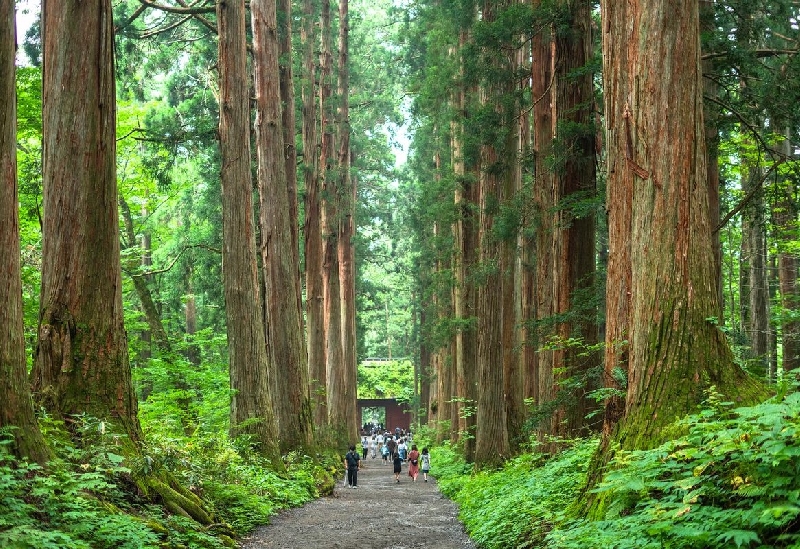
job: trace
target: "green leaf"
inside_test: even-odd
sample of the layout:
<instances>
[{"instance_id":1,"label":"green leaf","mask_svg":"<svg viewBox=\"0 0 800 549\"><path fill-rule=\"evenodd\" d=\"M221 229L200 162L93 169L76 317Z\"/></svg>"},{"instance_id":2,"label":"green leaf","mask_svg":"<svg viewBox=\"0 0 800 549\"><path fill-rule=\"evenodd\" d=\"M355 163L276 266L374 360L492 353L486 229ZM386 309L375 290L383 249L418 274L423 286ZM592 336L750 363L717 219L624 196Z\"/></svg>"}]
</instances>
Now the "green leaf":
<instances>
[{"instance_id":1,"label":"green leaf","mask_svg":"<svg viewBox=\"0 0 800 549\"><path fill-rule=\"evenodd\" d=\"M757 543L760 542L759 535L755 532L747 530L740 530L736 529L727 531L719 535L716 539L716 541L725 542L731 542L735 543L736 547L747 547L753 542Z\"/></svg>"}]
</instances>

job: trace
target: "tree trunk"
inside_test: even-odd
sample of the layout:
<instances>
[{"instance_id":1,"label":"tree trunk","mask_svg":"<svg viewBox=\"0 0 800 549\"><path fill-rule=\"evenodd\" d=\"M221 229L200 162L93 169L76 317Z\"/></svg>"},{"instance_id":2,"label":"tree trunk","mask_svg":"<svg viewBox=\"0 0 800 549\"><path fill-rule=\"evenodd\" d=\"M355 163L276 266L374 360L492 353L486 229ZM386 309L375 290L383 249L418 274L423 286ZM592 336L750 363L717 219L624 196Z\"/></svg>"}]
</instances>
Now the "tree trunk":
<instances>
[{"instance_id":1,"label":"tree trunk","mask_svg":"<svg viewBox=\"0 0 800 549\"><path fill-rule=\"evenodd\" d=\"M293 270L299 276L300 270L298 221L299 217L298 207L296 132L295 91L292 64L293 55L292 48L292 36L293 22L291 0L279 0L278 9L280 94L282 107L282 121L284 156L288 206L288 214L291 238L291 258L294 263ZM301 284L295 283L295 288L297 292L297 310L302 312L302 291Z\"/></svg>"},{"instance_id":2,"label":"tree trunk","mask_svg":"<svg viewBox=\"0 0 800 549\"><path fill-rule=\"evenodd\" d=\"M302 106L303 120L303 173L305 188L305 208L304 235L306 298L307 352L309 368L310 390L312 403L313 423L317 431L327 427L326 367L322 271L322 245L319 160L320 149L317 130L316 85L317 72L314 59L314 27L315 16L313 0L303 0L303 23L302 30L303 52Z\"/></svg>"},{"instance_id":3,"label":"tree trunk","mask_svg":"<svg viewBox=\"0 0 800 549\"><path fill-rule=\"evenodd\" d=\"M246 47L246 16L244 0L234 0L217 4L219 35L220 99L220 134L223 236L223 278L226 309L231 396L230 430L232 438L243 433L252 436L261 452L274 461L281 456L277 440L278 432L268 374L270 367L267 351L258 273L251 168L249 84Z\"/></svg>"},{"instance_id":4,"label":"tree trunk","mask_svg":"<svg viewBox=\"0 0 800 549\"><path fill-rule=\"evenodd\" d=\"M34 412L28 380L24 334L20 248L19 205L17 196L15 62L16 44L14 0L1 0L0 5L0 99L0 173L2 177L0 184L0 257L4 258L0 271L0 326L4 327L0 333L0 429L15 426L10 435L12 440L11 449L15 456L43 464L51 455L40 430Z\"/></svg>"},{"instance_id":5,"label":"tree trunk","mask_svg":"<svg viewBox=\"0 0 800 549\"><path fill-rule=\"evenodd\" d=\"M456 249L453 270L455 277L455 286L453 292L453 315L458 324L454 357L455 393L460 398L457 428L463 443L465 458L470 461L474 460L475 407L476 403L475 386L475 367L477 355L477 339L475 330L471 322L475 315L475 285L469 274L476 264L475 249L475 226L474 209L477 205L474 191L477 185L468 182L464 146L464 126L466 115L466 85L460 80L454 84L452 103L456 113L451 124L451 149L453 170L455 178L454 202L457 211L453 230ZM462 29L459 33L459 52L463 51L468 39L467 31Z\"/></svg>"},{"instance_id":6,"label":"tree trunk","mask_svg":"<svg viewBox=\"0 0 800 549\"><path fill-rule=\"evenodd\" d=\"M720 114L718 106L710 102L704 102L704 117L707 163L707 183L709 195L709 213L712 226L716 227L720 220L720 185L719 162L719 132L718 121ZM720 325L724 325L723 310L722 248L719 233L715 232L712 236L712 247L713 251L718 304L719 311L717 315ZM713 0L700 0L700 23L702 32L715 32L715 10ZM706 97L717 98L719 94L719 86L713 78L703 78L704 93ZM702 65L703 74L711 74L714 69L714 60L703 60Z\"/></svg>"},{"instance_id":7,"label":"tree trunk","mask_svg":"<svg viewBox=\"0 0 800 549\"><path fill-rule=\"evenodd\" d=\"M478 262L484 272L477 294L478 340L477 367L478 375L475 462L478 467L491 467L499 465L509 457L509 446L504 398L503 339L503 298L503 282L501 256L501 242L494 232L495 216L499 215L503 196L502 181L508 170L506 152L496 147L496 135L484 136L480 148L480 188L478 246ZM484 110L492 110L499 120L506 121L502 116L501 96L506 87L502 82L482 82L479 92L479 100ZM484 22L493 23L505 2L493 0L485 0L482 17ZM506 67L494 66L495 71Z\"/></svg>"},{"instance_id":8,"label":"tree trunk","mask_svg":"<svg viewBox=\"0 0 800 549\"><path fill-rule=\"evenodd\" d=\"M307 356L299 300L299 277L292 238L292 225L295 221L290 218L290 202L286 181L279 79L279 48L277 28L277 0L254 0L250 4L253 33L253 47L256 102L256 145L258 164L258 185L260 200L260 220L267 309L267 341L273 370L272 385L281 451L285 452L309 446L312 436Z\"/></svg>"},{"instance_id":9,"label":"tree trunk","mask_svg":"<svg viewBox=\"0 0 800 549\"><path fill-rule=\"evenodd\" d=\"M793 237L797 229L798 206L794 198L797 194L797 186L792 178L788 178L773 212L774 222L776 228L778 244L778 276L781 305L783 309L781 327L782 349L782 367L784 372L796 372L800 367L800 322L797 313L800 308L800 289L797 284L798 274L798 258L792 249ZM784 143L784 153L789 159L793 156L791 140L787 137Z\"/></svg>"},{"instance_id":10,"label":"tree trunk","mask_svg":"<svg viewBox=\"0 0 800 549\"><path fill-rule=\"evenodd\" d=\"M769 355L769 291L767 263L765 206L763 192L759 190L744 210L742 217L742 244L746 252L742 257L745 262L744 267L747 271L747 290L744 295L748 298L745 328L748 334L751 347L749 355L752 370L765 380L767 376ZM751 166L745 170L743 190L746 194L755 185L760 185L762 171L759 166Z\"/></svg>"},{"instance_id":11,"label":"tree trunk","mask_svg":"<svg viewBox=\"0 0 800 549\"><path fill-rule=\"evenodd\" d=\"M141 332L142 337L146 336L148 342L154 338L156 345L160 351L167 353L171 352L171 345L151 291L147 283L146 276L140 273L140 266L144 267L149 261L149 256L144 255L140 258L130 255L123 266L123 270L131 279L149 330ZM121 195L119 201L122 214L122 224L125 230L123 242L129 247L135 245L136 237L133 220L129 206Z\"/></svg>"},{"instance_id":12,"label":"tree trunk","mask_svg":"<svg viewBox=\"0 0 800 549\"><path fill-rule=\"evenodd\" d=\"M43 5L43 194L44 214L42 261L42 283L38 343L33 374L35 392L49 413L62 417L84 414L110 421L135 444L141 439L123 319L115 152L115 92L112 13L110 1L85 3L68 0Z\"/></svg>"},{"instance_id":13,"label":"tree trunk","mask_svg":"<svg viewBox=\"0 0 800 549\"><path fill-rule=\"evenodd\" d=\"M507 433L511 452L516 452L522 444L528 442L528 435L524 431L525 412L521 356L520 321L518 302L521 294L521 276L518 249L518 228L512 233L504 235L500 251L500 259L502 283L502 337L504 396ZM511 203L522 189L522 174L521 169L517 118L521 115L518 101L508 101L503 111L503 125L506 132L504 146L504 171L501 184L501 195L503 203ZM507 55L506 64L512 75L520 72L519 54L515 51ZM509 82L503 86L503 95L512 96L518 92L517 83L509 77Z\"/></svg>"},{"instance_id":14,"label":"tree trunk","mask_svg":"<svg viewBox=\"0 0 800 549\"><path fill-rule=\"evenodd\" d=\"M431 379L434 374L431 363L431 354L428 347L421 337L419 355L420 370L419 409L421 414L420 423L428 426L432 425L430 405L432 400L431 387ZM424 306L419 313L419 326L425 326L427 321Z\"/></svg>"},{"instance_id":15,"label":"tree trunk","mask_svg":"<svg viewBox=\"0 0 800 549\"><path fill-rule=\"evenodd\" d=\"M459 429L458 431L459 405L454 392L455 382L455 365L452 359L454 345L454 341L435 341L434 362L436 374L437 414L437 441L442 442L446 440L454 444L458 441ZM437 325L441 326L451 318L453 313L451 309L450 296L446 295L442 288L437 284L432 301L437 317ZM436 150L434 157L434 163L435 177L437 184L441 184L441 177L443 169L441 150ZM435 279L440 279L445 267L445 262L438 255L433 267ZM437 242L441 237L441 223L436 219L433 223L433 239Z\"/></svg>"},{"instance_id":16,"label":"tree trunk","mask_svg":"<svg viewBox=\"0 0 800 549\"><path fill-rule=\"evenodd\" d=\"M335 161L333 108L331 104L331 90L333 75L331 45L331 8L329 0L322 0L322 33L320 107L322 119L322 145L320 154L322 201L322 274L326 351L326 362L328 423L335 445L343 448L347 446L353 426L348 425L348 408L349 397L345 386L346 376L343 365L341 297L338 260L339 216L338 190L334 171Z\"/></svg>"},{"instance_id":17,"label":"tree trunk","mask_svg":"<svg viewBox=\"0 0 800 549\"><path fill-rule=\"evenodd\" d=\"M353 239L355 228L356 185L351 175L350 119L349 100L350 89L349 82L349 29L348 0L339 0L339 23L338 94L339 98L338 127L339 144L338 165L340 208L339 212L338 257L341 298L343 367L345 376L346 412L349 435L357 439L362 421L358 418L357 395L356 319L355 294L355 257Z\"/></svg>"},{"instance_id":18,"label":"tree trunk","mask_svg":"<svg viewBox=\"0 0 800 549\"><path fill-rule=\"evenodd\" d=\"M589 405L585 396L588 389L586 375L594 357L585 355L585 346L594 346L597 341L596 317L581 299L586 300L593 287L595 264L595 219L592 213L576 214L563 205L567 201L589 200L595 189L594 135L591 130L593 89L591 72L577 77L575 73L585 68L591 57L591 7L589 2L584 1L571 4L571 32L554 35L543 33L533 39L535 63L533 85L535 145L536 154L534 194L539 218L536 253L538 298L536 312L539 324L539 405L553 413L540 429L543 434L568 438L585 432L585 418ZM582 343L577 346L566 343L574 339ZM568 321L557 320L566 316Z\"/></svg>"},{"instance_id":19,"label":"tree trunk","mask_svg":"<svg viewBox=\"0 0 800 549\"><path fill-rule=\"evenodd\" d=\"M504 398L502 334L502 278L498 266L500 258L500 244L492 234L493 216L497 213L490 203L499 199L500 193L498 177L491 168L498 162L497 153L491 145L482 145L481 156L482 171L480 184L481 188L479 240L479 263L487 272L478 289L477 298L478 333L477 365L478 375L475 462L479 467L500 465L509 456L509 447Z\"/></svg>"},{"instance_id":20,"label":"tree trunk","mask_svg":"<svg viewBox=\"0 0 800 549\"><path fill-rule=\"evenodd\" d=\"M696 409L710 385L737 404L752 403L763 394L761 385L736 366L727 343L719 328L707 319L718 311L708 198L699 49L698 4L690 1L636 0L623 4L608 0L601 5L604 17L603 48L608 156L609 261L607 302L606 368L628 367L627 406L624 418L602 446L606 459L612 446L628 449L650 448L675 434L674 420Z\"/></svg>"}]
</instances>

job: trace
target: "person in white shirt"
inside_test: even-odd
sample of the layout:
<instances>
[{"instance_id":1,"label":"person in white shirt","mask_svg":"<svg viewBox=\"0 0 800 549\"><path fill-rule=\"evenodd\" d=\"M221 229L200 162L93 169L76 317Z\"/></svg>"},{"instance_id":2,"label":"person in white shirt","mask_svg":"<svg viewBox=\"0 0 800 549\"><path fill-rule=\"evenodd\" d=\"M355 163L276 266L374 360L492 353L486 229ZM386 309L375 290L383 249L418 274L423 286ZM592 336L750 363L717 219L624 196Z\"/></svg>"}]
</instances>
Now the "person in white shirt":
<instances>
[{"instance_id":1,"label":"person in white shirt","mask_svg":"<svg viewBox=\"0 0 800 549\"><path fill-rule=\"evenodd\" d=\"M398 445L398 451L402 460L405 461L407 456L407 451L408 449L406 444L405 439L400 439L400 441Z\"/></svg>"}]
</instances>

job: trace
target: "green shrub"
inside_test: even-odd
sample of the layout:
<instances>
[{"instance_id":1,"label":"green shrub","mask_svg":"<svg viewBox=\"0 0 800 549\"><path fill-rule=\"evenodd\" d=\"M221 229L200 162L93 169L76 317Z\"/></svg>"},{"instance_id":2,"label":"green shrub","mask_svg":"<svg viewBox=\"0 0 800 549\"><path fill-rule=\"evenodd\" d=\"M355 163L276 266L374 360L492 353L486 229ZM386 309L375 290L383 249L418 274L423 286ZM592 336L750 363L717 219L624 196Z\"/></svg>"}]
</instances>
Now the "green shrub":
<instances>
[{"instance_id":1,"label":"green shrub","mask_svg":"<svg viewBox=\"0 0 800 549\"><path fill-rule=\"evenodd\" d=\"M758 406L732 409L730 403L721 403L713 393L704 411L685 419L688 435L652 450L617 454L598 491L606 495L609 503L604 520L594 521L579 520L563 524L560 530L550 533L551 547L566 548L606 547L615 548L769 548L800 547L800 393L792 393L784 398L778 397Z\"/></svg>"},{"instance_id":2,"label":"green shrub","mask_svg":"<svg viewBox=\"0 0 800 549\"><path fill-rule=\"evenodd\" d=\"M190 547L194 549L216 549L235 546L228 534L244 535L259 524L267 523L271 515L281 508L301 505L319 495L319 486L330 482L331 474L327 472L328 459L316 460L304 455L289 455L280 468L286 470L279 475L268 461L251 452L242 451L238 442L229 440L224 433L215 435L198 431L201 436L185 437L161 433L150 434L140 456L130 460L119 454L120 435L105 431L107 426L92 418L81 417L74 420L81 446L74 444L70 435L45 418L42 423L48 439L59 457L48 463L46 468L18 461L8 452L9 437L0 437L0 547L14 549L134 549ZM186 518L171 515L161 506L144 498L133 479L165 470L179 482L202 497L216 516L217 525L206 527Z\"/></svg>"},{"instance_id":3,"label":"green shrub","mask_svg":"<svg viewBox=\"0 0 800 549\"><path fill-rule=\"evenodd\" d=\"M464 475L470 467L446 449L435 448L438 478L441 489L459 505L460 516L470 536L481 548L492 549L541 546L545 534L559 522L565 509L574 501L583 485L589 461L597 445L597 440L577 441L573 446L548 460L538 454L524 454L510 461L501 470L474 473L466 480Z\"/></svg>"}]
</instances>

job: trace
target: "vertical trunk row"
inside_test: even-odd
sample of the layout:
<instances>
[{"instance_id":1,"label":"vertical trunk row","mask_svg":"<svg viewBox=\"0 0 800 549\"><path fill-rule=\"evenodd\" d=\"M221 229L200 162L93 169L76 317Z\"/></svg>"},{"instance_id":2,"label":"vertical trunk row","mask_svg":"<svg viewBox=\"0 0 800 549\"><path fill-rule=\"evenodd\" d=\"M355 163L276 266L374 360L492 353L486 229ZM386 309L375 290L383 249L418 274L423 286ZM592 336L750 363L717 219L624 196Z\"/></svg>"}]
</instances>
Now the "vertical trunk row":
<instances>
[{"instance_id":1,"label":"vertical trunk row","mask_svg":"<svg viewBox=\"0 0 800 549\"><path fill-rule=\"evenodd\" d=\"M351 162L349 104L349 27L348 0L339 0L338 88L339 107L338 118L338 160L339 192L338 255L338 264L340 276L341 320L342 369L345 382L344 400L346 421L352 440L357 440L360 426L363 422L357 417L357 374L355 310L355 259L353 239L355 227L356 184L351 175Z\"/></svg>"},{"instance_id":2,"label":"vertical trunk row","mask_svg":"<svg viewBox=\"0 0 800 549\"><path fill-rule=\"evenodd\" d=\"M251 170L249 83L246 60L246 18L244 0L235 0L217 5L219 33L220 81L220 132L223 233L223 277L228 326L230 381L232 393L231 414L231 436L245 433L253 436L266 456L276 458L280 457L277 439L277 424L273 411L273 397L268 378L269 366L258 277Z\"/></svg>"},{"instance_id":3,"label":"vertical trunk row","mask_svg":"<svg viewBox=\"0 0 800 549\"><path fill-rule=\"evenodd\" d=\"M267 309L267 341L273 372L271 379L282 452L310 445L311 439L311 424L308 388L308 369L302 317L299 305L299 272L292 227L296 220L289 218L295 189L288 190L279 78L279 61L280 50L277 26L277 0L255 0L251 5L256 103L256 154L258 161L258 185L260 201L261 248Z\"/></svg>"},{"instance_id":4,"label":"vertical trunk row","mask_svg":"<svg viewBox=\"0 0 800 549\"><path fill-rule=\"evenodd\" d=\"M318 73L314 53L314 46L317 36L314 32L316 17L313 0L303 0L303 23L301 34L303 45L303 74L301 87L302 107L303 176L305 188L304 248L305 255L307 350L313 422L316 429L321 430L327 427L326 366L322 272L322 244L319 160L321 152L318 137L317 81Z\"/></svg>"},{"instance_id":5,"label":"vertical trunk row","mask_svg":"<svg viewBox=\"0 0 800 549\"><path fill-rule=\"evenodd\" d=\"M592 128L593 91L591 74L573 76L590 62L591 50L591 6L588 1L571 3L571 33L540 32L533 38L533 78L535 170L534 197L537 210L536 260L537 284L536 318L538 325L539 368L538 405L548 412L548 418L539 428L543 434L568 437L583 433L587 405L585 393L590 388L586 372L597 360L596 355L585 356L583 345L592 347L597 341L595 318L586 303L594 284L595 254L595 223L593 214L574 214L564 202L591 198L595 188L594 135ZM567 343L579 340L579 346Z\"/></svg>"}]
</instances>

